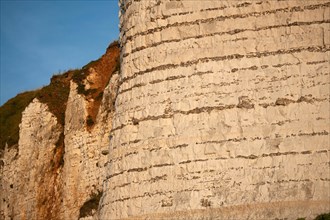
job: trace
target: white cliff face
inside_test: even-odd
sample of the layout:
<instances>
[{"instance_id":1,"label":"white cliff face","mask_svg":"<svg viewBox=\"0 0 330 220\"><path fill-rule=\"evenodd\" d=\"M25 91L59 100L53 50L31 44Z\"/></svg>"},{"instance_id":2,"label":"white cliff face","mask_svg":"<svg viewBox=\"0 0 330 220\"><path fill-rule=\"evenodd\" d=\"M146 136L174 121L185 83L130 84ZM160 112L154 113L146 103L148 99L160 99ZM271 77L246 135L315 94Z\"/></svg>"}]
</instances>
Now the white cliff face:
<instances>
[{"instance_id":1,"label":"white cliff face","mask_svg":"<svg viewBox=\"0 0 330 220\"><path fill-rule=\"evenodd\" d=\"M82 68L75 70L70 70L60 75L53 76L49 85L38 90L30 92L24 95L19 95L1 107L0 117L5 116L4 124L15 123L21 116L21 112L31 97L37 97L27 106L23 112L20 126L13 124L6 137L0 135L1 149L3 143L15 143L15 136L11 136L17 128L19 132L19 140L17 146L12 145L6 148L5 152L0 154L0 219L10 220L47 219L57 220L76 219L97 219L98 206L103 192L103 182L105 177L109 151L109 134L112 127L112 119L114 111L114 101L117 95L119 75L117 71L119 54L119 42L112 42L106 51L98 60L91 62Z\"/></svg>"},{"instance_id":2,"label":"white cliff face","mask_svg":"<svg viewBox=\"0 0 330 220\"><path fill-rule=\"evenodd\" d=\"M4 219L42 219L51 218L55 215L51 211L55 212L59 210L59 203L55 200L62 196L59 182L59 175L61 167L57 163L56 159L57 149L56 144L60 135L61 131L60 127L57 123L57 119L53 114L49 112L47 105L39 102L38 99L34 99L32 103L24 110L22 117L22 121L20 125L20 133L18 146L18 150L12 149L5 153L3 170L1 172L1 208ZM50 203L44 203L46 199Z\"/></svg>"},{"instance_id":3,"label":"white cliff face","mask_svg":"<svg viewBox=\"0 0 330 220\"><path fill-rule=\"evenodd\" d=\"M71 82L69 98L66 105L64 126L60 125L47 106L36 99L24 110L20 128L20 138L17 148L8 148L0 162L0 218L6 219L165 219L296 219L302 216L312 220L316 215L330 211L329 134L329 39L330 3L326 1L207 1L164 0L138 1L129 0L121 2L121 72L111 76L109 84L104 90L99 108L94 108L98 101L93 95L85 96L78 94L76 83ZM96 66L90 68L84 83L93 82L83 88L85 93L89 89L102 88L107 79L102 73L110 73L115 62L109 50ZM92 115L94 125L86 128L87 120Z\"/></svg>"},{"instance_id":4,"label":"white cliff face","mask_svg":"<svg viewBox=\"0 0 330 220\"><path fill-rule=\"evenodd\" d=\"M102 187L105 176L107 158L108 156L109 135L111 128L111 122L114 109L111 106L117 90L117 86L118 74L114 74L110 80L108 85L105 89L103 95L102 103L99 110L95 125L91 131L86 130L85 122L87 115L87 110L86 106L88 104L84 97L77 93L77 85L72 82L66 111L65 134L65 149L63 177L64 186L63 205L63 212L64 219L74 219L92 217L97 212L99 200L103 191Z\"/></svg>"},{"instance_id":5,"label":"white cliff face","mask_svg":"<svg viewBox=\"0 0 330 220\"><path fill-rule=\"evenodd\" d=\"M1 167L1 191L0 195L1 203L1 219L64 219L95 219L99 202L103 191L102 187L108 159L109 134L111 129L111 122L114 110L113 101L116 96L118 81L118 73L114 73L104 91L94 127L88 131L86 126L87 108L89 102L82 96L77 93L77 84L71 82L65 117L64 131L54 115L50 112L47 106L36 99L24 110L22 118L18 148L9 148L3 155ZM64 140L64 145L60 145L61 135Z\"/></svg>"},{"instance_id":6,"label":"white cliff face","mask_svg":"<svg viewBox=\"0 0 330 220\"><path fill-rule=\"evenodd\" d=\"M143 218L204 219L244 219L295 218L304 217L310 219L321 213L330 212L329 135L329 38L330 2L323 1L121 1L121 82L116 101L116 108L111 135L109 166L100 211L100 219Z\"/></svg>"}]
</instances>

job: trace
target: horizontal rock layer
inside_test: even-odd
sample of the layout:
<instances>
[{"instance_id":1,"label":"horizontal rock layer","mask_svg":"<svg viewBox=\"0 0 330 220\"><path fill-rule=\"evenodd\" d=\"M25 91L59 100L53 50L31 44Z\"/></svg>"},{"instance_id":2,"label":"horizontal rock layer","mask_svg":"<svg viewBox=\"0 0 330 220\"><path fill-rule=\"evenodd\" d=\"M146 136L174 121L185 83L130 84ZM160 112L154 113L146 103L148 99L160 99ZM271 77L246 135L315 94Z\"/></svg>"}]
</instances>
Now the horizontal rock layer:
<instances>
[{"instance_id":1,"label":"horizontal rock layer","mask_svg":"<svg viewBox=\"0 0 330 220\"><path fill-rule=\"evenodd\" d=\"M121 1L121 77L111 135L108 173L100 210L101 219L164 217L177 219L228 218L293 218L303 217L312 218L321 213L329 211L330 201L329 188L329 96L330 2L325 1L145 1Z\"/></svg>"},{"instance_id":2,"label":"horizontal rock layer","mask_svg":"<svg viewBox=\"0 0 330 220\"><path fill-rule=\"evenodd\" d=\"M111 121L114 111L114 101L117 93L119 76L116 68L118 64L119 52L118 44L114 43L109 46L105 55L80 70L73 70L58 76L54 76L51 83L61 80L67 80L68 97L60 97L67 100L60 106L55 97L48 93L42 95L49 96L48 103L44 103L37 97L26 107L22 114L22 118L19 129L19 141L17 145L6 147L3 155L0 159L0 219L8 220L49 219L55 220L59 219L96 219L98 207L103 190L103 182L105 178L109 141L109 134L112 127ZM63 123L60 122L50 107L49 103L61 110Z\"/></svg>"},{"instance_id":3,"label":"horizontal rock layer","mask_svg":"<svg viewBox=\"0 0 330 220\"><path fill-rule=\"evenodd\" d=\"M61 129L57 122L56 117L50 113L46 104L40 103L38 99L34 99L24 111L22 117L22 121L20 125L20 130L19 149L13 148L5 152L3 160L5 165L1 171L1 218L6 219L54 219L55 215L60 209L60 198L62 195L62 185L60 182L61 177L60 154L56 145L60 135ZM50 210L54 210L53 214Z\"/></svg>"}]
</instances>

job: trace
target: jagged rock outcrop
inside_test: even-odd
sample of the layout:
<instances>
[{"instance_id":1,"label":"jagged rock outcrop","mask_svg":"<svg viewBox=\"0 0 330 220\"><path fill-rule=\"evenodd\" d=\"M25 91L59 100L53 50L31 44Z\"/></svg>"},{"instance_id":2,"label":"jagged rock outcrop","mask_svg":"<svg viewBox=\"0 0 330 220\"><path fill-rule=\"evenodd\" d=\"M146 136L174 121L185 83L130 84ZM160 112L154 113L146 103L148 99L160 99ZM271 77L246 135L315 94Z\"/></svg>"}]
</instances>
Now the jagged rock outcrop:
<instances>
[{"instance_id":1,"label":"jagged rock outcrop","mask_svg":"<svg viewBox=\"0 0 330 220\"><path fill-rule=\"evenodd\" d=\"M86 220L131 219L293 219L302 218L311 219L320 214L330 212L329 133L329 98L330 2L321 0L299 1L291 0L265 1L252 1L120 0L121 37L121 63L119 68L119 43L111 44L103 56L78 70L71 70L61 75L52 77L50 85L39 90L23 93L0 108L1 123L9 127L1 126L0 151L0 219L82 219Z\"/></svg>"},{"instance_id":2,"label":"jagged rock outcrop","mask_svg":"<svg viewBox=\"0 0 330 220\"><path fill-rule=\"evenodd\" d=\"M66 152L64 158L65 164L63 174L63 179L65 183L64 190L66 192L63 196L63 205L65 209L64 219L70 219L85 218L89 216L93 216L97 212L99 200L103 191L103 183L105 176L109 142L109 135L112 123L111 122L114 108L111 106L116 94L118 78L118 72L112 76L108 85L104 90L102 103L100 107L94 127L91 131L86 130L85 123L87 116L87 110L85 98L77 93L76 84L72 83L66 114L65 139ZM90 203L91 199L94 202Z\"/></svg>"},{"instance_id":3,"label":"jagged rock outcrop","mask_svg":"<svg viewBox=\"0 0 330 220\"><path fill-rule=\"evenodd\" d=\"M329 1L187 1L157 1L121 0L121 67L120 84L111 134L109 164L103 198L100 207L100 219L163 219L296 219L300 217L313 218L318 214L330 211L329 136L329 78L330 22Z\"/></svg>"},{"instance_id":4,"label":"jagged rock outcrop","mask_svg":"<svg viewBox=\"0 0 330 220\"><path fill-rule=\"evenodd\" d=\"M94 219L103 190L102 188L105 177L107 157L108 157L109 135L111 129L114 106L118 85L118 69L119 47L118 43L112 43L104 55L99 59L90 63L79 70L71 70L61 75L53 76L50 85L38 91L33 91L34 99L23 112L21 122L19 126L19 134L18 145L6 146L1 159L0 197L1 201L0 219L90 219ZM26 101L19 100L32 95L17 96L6 105L15 106ZM7 137L1 136L2 141ZM18 114L14 112L8 115Z\"/></svg>"},{"instance_id":5,"label":"jagged rock outcrop","mask_svg":"<svg viewBox=\"0 0 330 220\"><path fill-rule=\"evenodd\" d=\"M41 103L35 98L32 103L23 111L22 121L20 125L20 136L18 148L11 148L4 153L4 165L1 171L1 203L2 219L42 219L53 218L55 213L59 211L60 207L60 199L62 195L61 185L59 181L61 171L60 161L56 156L56 144L61 134L61 130L54 115L50 113L46 104ZM48 211L53 209L53 213Z\"/></svg>"}]
</instances>

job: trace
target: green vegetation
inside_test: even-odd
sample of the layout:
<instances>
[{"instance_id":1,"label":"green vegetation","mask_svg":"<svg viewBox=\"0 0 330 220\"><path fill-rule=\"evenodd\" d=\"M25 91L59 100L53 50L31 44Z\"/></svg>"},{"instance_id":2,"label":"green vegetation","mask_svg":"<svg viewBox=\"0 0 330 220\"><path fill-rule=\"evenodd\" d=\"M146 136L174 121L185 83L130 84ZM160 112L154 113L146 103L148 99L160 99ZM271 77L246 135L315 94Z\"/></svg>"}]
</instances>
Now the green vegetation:
<instances>
[{"instance_id":1,"label":"green vegetation","mask_svg":"<svg viewBox=\"0 0 330 220\"><path fill-rule=\"evenodd\" d=\"M78 94L81 94L85 96L92 95L99 96L99 91L96 89L85 89L85 84L84 82L89 74L89 70L90 68L95 66L96 65L98 60L94 61L92 61L80 69L74 70L72 79L78 86L77 90Z\"/></svg>"},{"instance_id":2,"label":"green vegetation","mask_svg":"<svg viewBox=\"0 0 330 220\"><path fill-rule=\"evenodd\" d=\"M31 92L26 92L19 94L15 97L6 102L3 106L0 107L0 157L2 154L7 142L9 147L15 146L18 142L19 134L19 126L22 117L22 113L31 101L35 98L38 91L29 91Z\"/></svg>"},{"instance_id":3,"label":"green vegetation","mask_svg":"<svg viewBox=\"0 0 330 220\"><path fill-rule=\"evenodd\" d=\"M83 218L88 216L92 216L98 209L99 203L103 193L102 192L98 192L96 193L92 193L90 197L90 200L86 201L82 207L80 208L79 217L79 218Z\"/></svg>"},{"instance_id":4,"label":"green vegetation","mask_svg":"<svg viewBox=\"0 0 330 220\"><path fill-rule=\"evenodd\" d=\"M70 90L70 83L71 77L74 71L70 70L65 73L61 75L54 75L51 79L51 83L47 86L44 87L38 92L36 97L42 102L46 104L51 112L55 115L58 121L61 125L64 125L65 119L64 120L65 114L66 106Z\"/></svg>"},{"instance_id":5,"label":"green vegetation","mask_svg":"<svg viewBox=\"0 0 330 220\"><path fill-rule=\"evenodd\" d=\"M77 92L85 97L85 98L90 104L87 108L88 115L85 122L88 130L90 131L93 127L96 121L97 113L103 97L103 92L105 88L108 84L112 74L120 68L119 43L116 41L109 45L105 54L98 59L90 62L79 70L74 70L73 73L72 79L77 85ZM89 79L89 75L93 73L93 76ZM88 85L88 89L86 89L86 85Z\"/></svg>"},{"instance_id":6,"label":"green vegetation","mask_svg":"<svg viewBox=\"0 0 330 220\"><path fill-rule=\"evenodd\" d=\"M330 220L330 213L327 213L319 215L314 219L317 220ZM297 218L297 220L304 220L307 218L303 217L299 217L301 218Z\"/></svg>"},{"instance_id":7,"label":"green vegetation","mask_svg":"<svg viewBox=\"0 0 330 220\"><path fill-rule=\"evenodd\" d=\"M38 90L26 92L19 94L15 97L6 102L4 105L0 107L0 155L2 155L6 142L9 147L14 147L17 145L19 137L19 125L21 122L22 117L22 113L29 104L34 98L38 98L41 102L46 104L51 112L56 116L59 123L64 125L64 120L66 105L70 89L69 88L72 71L69 71L61 75L55 75L51 78L51 82L49 85L42 88Z\"/></svg>"},{"instance_id":8,"label":"green vegetation","mask_svg":"<svg viewBox=\"0 0 330 220\"><path fill-rule=\"evenodd\" d=\"M21 123L22 113L24 110L34 98L38 98L43 103L47 104L50 111L56 116L58 123L64 127L66 106L70 90L70 81L73 80L78 86L78 93L95 100L93 108L90 110L89 115L86 120L86 125L90 127L94 125L98 108L103 96L103 91L109 80L111 75L114 71L119 69L119 43L116 41L111 43L107 49L107 53L97 60L89 63L80 69L70 70L62 74L53 75L51 79L50 84L38 90L26 92L20 94L6 102L3 106L0 107L0 157L2 156L6 143L11 147L17 146L19 135L19 124ZM100 75L99 85L93 85L93 88L85 89L85 80L90 72L89 70L92 66ZM61 149L65 143L61 140L57 145Z\"/></svg>"},{"instance_id":9,"label":"green vegetation","mask_svg":"<svg viewBox=\"0 0 330 220\"><path fill-rule=\"evenodd\" d=\"M87 77L89 74L89 68L94 67L92 66L96 65L98 60L94 61L92 61L83 67L82 69L74 70L72 80L78 85L77 90L78 94L81 94L85 96L90 96L88 95L95 96L99 96L99 91L96 89L85 89L85 85L84 81Z\"/></svg>"},{"instance_id":10,"label":"green vegetation","mask_svg":"<svg viewBox=\"0 0 330 220\"><path fill-rule=\"evenodd\" d=\"M94 121L92 117L93 116L88 115L86 122L87 126L93 126L94 125Z\"/></svg>"},{"instance_id":11,"label":"green vegetation","mask_svg":"<svg viewBox=\"0 0 330 220\"><path fill-rule=\"evenodd\" d=\"M88 74L88 64L81 69L77 70L74 71L73 76L72 78L74 82L78 85L77 92L78 90L78 94L88 95L88 91L84 89L86 88L85 87L84 83L83 83L86 78Z\"/></svg>"},{"instance_id":12,"label":"green vegetation","mask_svg":"<svg viewBox=\"0 0 330 220\"><path fill-rule=\"evenodd\" d=\"M315 220L330 220L330 213L325 213L327 214L322 214L316 217Z\"/></svg>"}]
</instances>

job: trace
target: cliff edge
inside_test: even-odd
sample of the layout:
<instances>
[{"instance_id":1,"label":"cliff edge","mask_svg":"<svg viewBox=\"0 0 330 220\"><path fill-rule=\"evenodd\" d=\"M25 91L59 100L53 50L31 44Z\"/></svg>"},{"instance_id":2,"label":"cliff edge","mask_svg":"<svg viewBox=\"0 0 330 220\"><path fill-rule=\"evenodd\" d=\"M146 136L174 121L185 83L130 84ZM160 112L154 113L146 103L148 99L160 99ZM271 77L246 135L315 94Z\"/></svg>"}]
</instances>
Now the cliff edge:
<instances>
[{"instance_id":1,"label":"cliff edge","mask_svg":"<svg viewBox=\"0 0 330 220\"><path fill-rule=\"evenodd\" d=\"M327 219L330 214L319 215L330 212L330 175L329 171L330 151L329 135L330 113L329 98L330 2L325 0L232 1L140 0L120 0L120 43L111 44L103 56L78 70L71 70L61 75L53 76L50 85L38 90L21 94L1 107L0 214L0 219L101 219L311 219Z\"/></svg>"},{"instance_id":2,"label":"cliff edge","mask_svg":"<svg viewBox=\"0 0 330 220\"><path fill-rule=\"evenodd\" d=\"M189 1L183 0L169 1L151 1L121 0L121 81L116 102L116 110L111 133L109 165L104 194L100 208L100 219L293 219L302 218L313 219L319 214L330 211L329 134L329 101L330 1L297 1L293 0L269 1Z\"/></svg>"},{"instance_id":3,"label":"cliff edge","mask_svg":"<svg viewBox=\"0 0 330 220\"><path fill-rule=\"evenodd\" d=\"M95 215L103 191L102 186L105 173L105 166L107 159L110 132L118 83L119 57L119 42L114 42L108 48L103 56L80 69L68 71L60 75L53 76L49 85L38 90L20 94L3 105L0 109L1 126L0 199L1 208L0 219L71 219L86 218Z\"/></svg>"}]
</instances>

